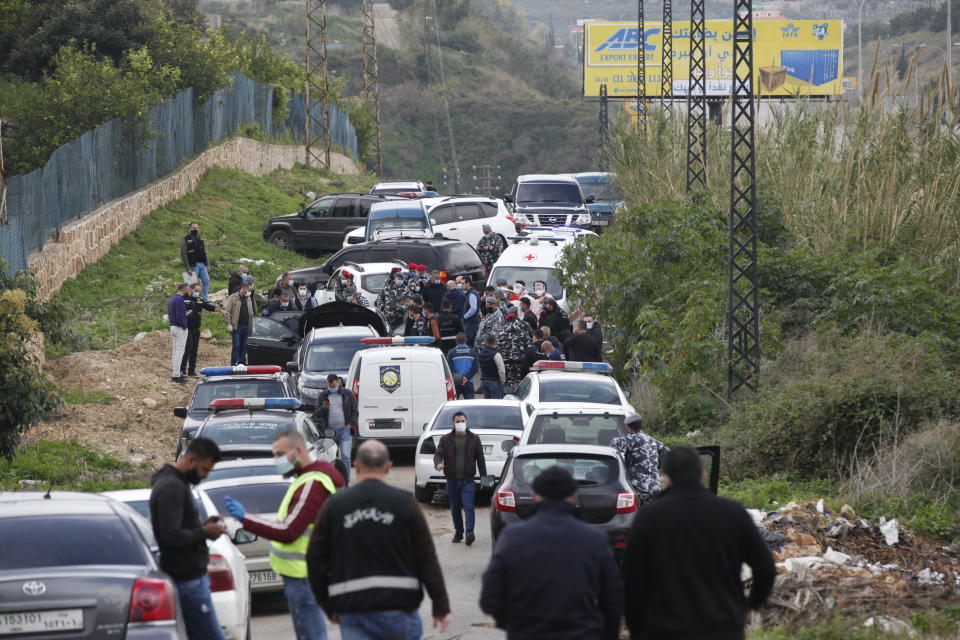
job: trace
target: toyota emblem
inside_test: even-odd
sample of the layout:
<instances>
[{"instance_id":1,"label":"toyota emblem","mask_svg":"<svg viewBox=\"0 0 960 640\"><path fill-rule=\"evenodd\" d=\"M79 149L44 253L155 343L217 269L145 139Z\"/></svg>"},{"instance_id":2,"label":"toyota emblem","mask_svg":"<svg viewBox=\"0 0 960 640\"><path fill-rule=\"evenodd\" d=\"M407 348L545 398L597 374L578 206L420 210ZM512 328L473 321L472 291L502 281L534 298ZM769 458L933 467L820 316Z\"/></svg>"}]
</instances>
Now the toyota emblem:
<instances>
[{"instance_id":1,"label":"toyota emblem","mask_svg":"<svg viewBox=\"0 0 960 640\"><path fill-rule=\"evenodd\" d=\"M30 581L23 584L22 591L29 596L38 596L43 595L46 591L46 586L43 582L35 581Z\"/></svg>"}]
</instances>

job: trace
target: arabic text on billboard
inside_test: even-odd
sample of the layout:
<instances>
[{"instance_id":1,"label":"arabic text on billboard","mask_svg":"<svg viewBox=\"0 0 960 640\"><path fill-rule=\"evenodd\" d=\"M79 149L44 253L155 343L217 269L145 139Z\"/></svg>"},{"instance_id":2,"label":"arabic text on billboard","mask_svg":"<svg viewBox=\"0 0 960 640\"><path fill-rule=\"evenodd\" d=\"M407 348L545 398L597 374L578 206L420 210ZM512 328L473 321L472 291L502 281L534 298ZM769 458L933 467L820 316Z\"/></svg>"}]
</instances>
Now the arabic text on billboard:
<instances>
[{"instance_id":1,"label":"arabic text on billboard","mask_svg":"<svg viewBox=\"0 0 960 640\"><path fill-rule=\"evenodd\" d=\"M843 23L839 20L765 20L754 22L754 92L766 96L815 96L838 95L843 91ZM606 83L609 97L636 97L637 50L639 42L637 22L592 22L585 23L584 71L583 86L585 97L598 97L601 85ZM705 29L707 94L711 96L730 96L732 89L732 20L708 20ZM690 22L676 20L673 25L673 95L686 96L689 74ZM661 96L662 22L645 23L646 96Z\"/></svg>"}]
</instances>

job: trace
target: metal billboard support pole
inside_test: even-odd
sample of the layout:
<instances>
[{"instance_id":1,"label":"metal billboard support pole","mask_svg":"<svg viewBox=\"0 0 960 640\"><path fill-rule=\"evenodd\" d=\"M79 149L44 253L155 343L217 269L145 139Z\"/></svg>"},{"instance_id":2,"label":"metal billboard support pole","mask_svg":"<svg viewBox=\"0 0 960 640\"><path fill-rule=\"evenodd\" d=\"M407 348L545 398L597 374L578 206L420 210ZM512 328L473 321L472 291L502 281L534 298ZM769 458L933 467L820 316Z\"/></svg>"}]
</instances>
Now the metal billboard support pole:
<instances>
[{"instance_id":1,"label":"metal billboard support pole","mask_svg":"<svg viewBox=\"0 0 960 640\"><path fill-rule=\"evenodd\" d=\"M306 165L330 168L330 136L328 62L325 10L326 0L306 0L306 104L305 131ZM322 104L322 119L318 119L314 113L317 104ZM321 125L323 132L321 137L315 134L316 125Z\"/></svg>"},{"instance_id":2,"label":"metal billboard support pole","mask_svg":"<svg viewBox=\"0 0 960 640\"><path fill-rule=\"evenodd\" d=\"M757 194L755 164L755 120L753 83L754 77L752 0L734 0L733 51L731 181L729 221L728 305L727 314L728 349L728 374L727 395L729 399L742 386L756 391L759 381L760 357L758 267L757 250Z\"/></svg>"},{"instance_id":3,"label":"metal billboard support pole","mask_svg":"<svg viewBox=\"0 0 960 640\"><path fill-rule=\"evenodd\" d=\"M641 138L643 138L646 131L646 103L645 52L645 31L644 0L638 0L638 49L637 72L637 128Z\"/></svg>"},{"instance_id":4,"label":"metal billboard support pole","mask_svg":"<svg viewBox=\"0 0 960 640\"><path fill-rule=\"evenodd\" d=\"M704 0L691 0L689 76L687 98L688 115L687 122L687 166L686 187L688 192L694 189L706 187L707 146L706 80L705 57L705 15Z\"/></svg>"},{"instance_id":5,"label":"metal billboard support pole","mask_svg":"<svg viewBox=\"0 0 960 640\"><path fill-rule=\"evenodd\" d=\"M376 158L377 176L383 176L383 162L380 99L380 90L377 49L373 4L372 0L364 0L362 9L363 15L362 49L363 61L363 86L361 94L365 103L370 106L370 111L375 127L375 136L373 141Z\"/></svg>"},{"instance_id":6,"label":"metal billboard support pole","mask_svg":"<svg viewBox=\"0 0 960 640\"><path fill-rule=\"evenodd\" d=\"M600 142L600 159L599 163L602 170L606 170L607 164L605 157L604 148L608 139L609 130L608 115L608 93L607 86L605 83L600 85L600 106L598 122L598 127Z\"/></svg>"},{"instance_id":7,"label":"metal billboard support pole","mask_svg":"<svg viewBox=\"0 0 960 640\"><path fill-rule=\"evenodd\" d=\"M668 103L672 105L673 85L673 75L672 54L673 50L672 37L672 0L663 0L662 56L661 77L661 105L664 109L664 116L669 119L671 115Z\"/></svg>"}]
</instances>

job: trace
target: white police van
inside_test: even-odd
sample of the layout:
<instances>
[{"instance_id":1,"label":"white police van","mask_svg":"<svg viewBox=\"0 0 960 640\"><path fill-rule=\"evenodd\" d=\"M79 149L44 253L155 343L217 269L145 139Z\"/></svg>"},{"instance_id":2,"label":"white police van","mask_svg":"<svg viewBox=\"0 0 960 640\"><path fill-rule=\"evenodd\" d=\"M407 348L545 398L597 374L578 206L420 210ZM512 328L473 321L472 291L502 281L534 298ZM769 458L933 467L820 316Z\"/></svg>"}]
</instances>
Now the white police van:
<instances>
[{"instance_id":1,"label":"white police van","mask_svg":"<svg viewBox=\"0 0 960 640\"><path fill-rule=\"evenodd\" d=\"M358 401L358 426L360 438L375 438L390 446L414 446L439 406L455 397L452 372L441 350L428 346L435 340L431 337L362 338L362 343L384 347L357 351L349 369L347 380Z\"/></svg>"}]
</instances>

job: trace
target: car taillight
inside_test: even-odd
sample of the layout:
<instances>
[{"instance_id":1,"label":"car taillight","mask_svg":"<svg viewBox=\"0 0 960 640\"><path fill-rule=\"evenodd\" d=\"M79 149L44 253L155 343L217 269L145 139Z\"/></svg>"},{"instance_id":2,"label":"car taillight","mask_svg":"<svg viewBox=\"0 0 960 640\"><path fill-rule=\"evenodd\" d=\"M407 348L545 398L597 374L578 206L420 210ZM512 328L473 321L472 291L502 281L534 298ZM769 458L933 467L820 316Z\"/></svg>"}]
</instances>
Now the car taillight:
<instances>
[{"instance_id":1,"label":"car taillight","mask_svg":"<svg viewBox=\"0 0 960 640\"><path fill-rule=\"evenodd\" d=\"M235 589L233 575L228 563L225 558L219 555L210 555L207 568L210 581L210 592L230 591Z\"/></svg>"},{"instance_id":2,"label":"car taillight","mask_svg":"<svg viewBox=\"0 0 960 640\"><path fill-rule=\"evenodd\" d=\"M355 396L356 399L359 400L359 379L355 379L352 385L351 390Z\"/></svg>"},{"instance_id":3,"label":"car taillight","mask_svg":"<svg viewBox=\"0 0 960 640\"><path fill-rule=\"evenodd\" d=\"M497 490L495 505L497 510L507 512L516 512L516 502L514 492L510 490Z\"/></svg>"},{"instance_id":4,"label":"car taillight","mask_svg":"<svg viewBox=\"0 0 960 640\"><path fill-rule=\"evenodd\" d=\"M454 385L453 381L451 377L444 378L446 382L447 400L451 401L455 400L456 394Z\"/></svg>"},{"instance_id":5,"label":"car taillight","mask_svg":"<svg viewBox=\"0 0 960 640\"><path fill-rule=\"evenodd\" d=\"M176 620L176 598L173 584L167 580L151 578L138 578L133 585L128 620L132 623Z\"/></svg>"},{"instance_id":6,"label":"car taillight","mask_svg":"<svg viewBox=\"0 0 960 640\"><path fill-rule=\"evenodd\" d=\"M509 215L505 217L512 223L516 224L516 219L512 216Z\"/></svg>"},{"instance_id":7,"label":"car taillight","mask_svg":"<svg viewBox=\"0 0 960 640\"><path fill-rule=\"evenodd\" d=\"M630 513L635 511L637 507L636 502L636 495L632 492L620 492L617 497L616 513Z\"/></svg>"}]
</instances>

